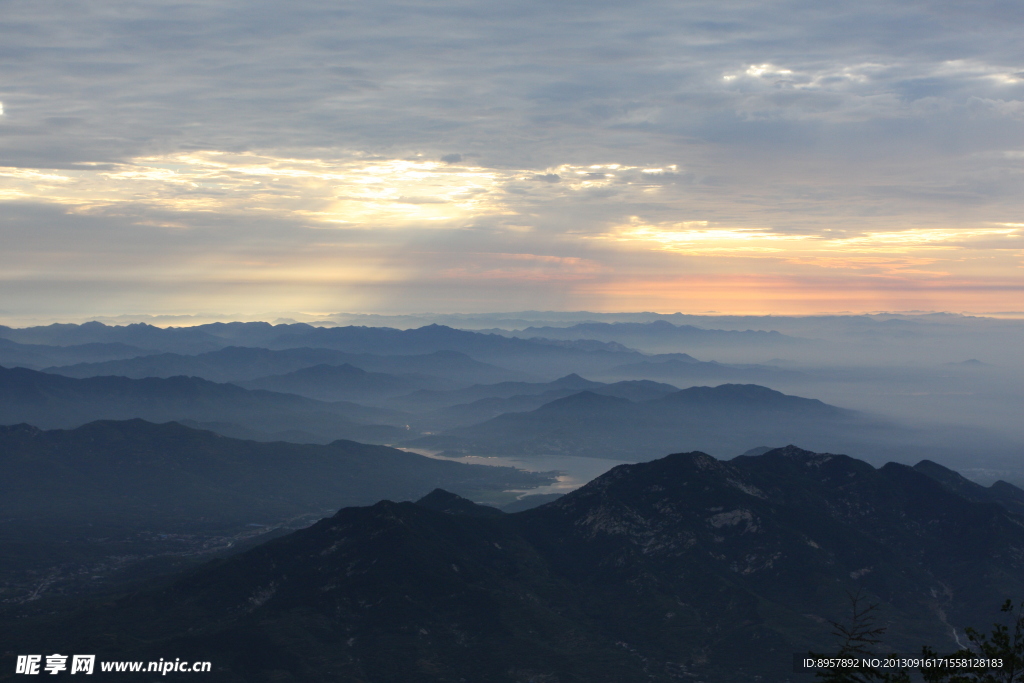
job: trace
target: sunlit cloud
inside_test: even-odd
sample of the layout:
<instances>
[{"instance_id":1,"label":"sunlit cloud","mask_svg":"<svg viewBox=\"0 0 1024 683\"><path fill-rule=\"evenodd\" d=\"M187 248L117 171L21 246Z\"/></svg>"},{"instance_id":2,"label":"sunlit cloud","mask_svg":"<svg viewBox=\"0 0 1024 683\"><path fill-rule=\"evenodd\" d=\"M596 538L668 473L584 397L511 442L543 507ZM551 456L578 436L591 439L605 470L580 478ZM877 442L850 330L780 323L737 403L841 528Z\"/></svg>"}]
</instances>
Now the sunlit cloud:
<instances>
[{"instance_id":1,"label":"sunlit cloud","mask_svg":"<svg viewBox=\"0 0 1024 683\"><path fill-rule=\"evenodd\" d=\"M520 204L529 199L551 199L618 185L639 192L659 185L656 179L678 172L678 164L648 169L615 163L582 165L564 164L546 169L488 169L465 162L447 162L418 158L394 159L359 153L337 158L302 159L253 153L233 154L215 150L141 158L114 165L113 170L76 169L46 171L0 167L0 199L34 200L64 205L75 211L118 211L118 207L137 206L180 212L270 213L278 217L293 217L328 227L448 227L492 216L518 216ZM534 227L509 218L510 230L529 230ZM532 182L529 191L523 190L523 182Z\"/></svg>"},{"instance_id":2,"label":"sunlit cloud","mask_svg":"<svg viewBox=\"0 0 1024 683\"><path fill-rule=\"evenodd\" d=\"M618 241L627 242L635 241L653 243L663 250L692 255L733 255L778 253L786 250L790 244L807 240L808 236L777 234L763 229L745 228L709 227L708 221L689 221L669 226L654 226L635 223L614 233L610 238Z\"/></svg>"},{"instance_id":3,"label":"sunlit cloud","mask_svg":"<svg viewBox=\"0 0 1024 683\"><path fill-rule=\"evenodd\" d=\"M974 228L921 228L882 232L873 231L851 236L818 234L787 234L759 228L713 226L707 221L691 221L667 225L645 225L635 217L630 223L594 238L635 245L646 245L653 249L689 256L711 256L719 258L769 258L796 265L832 269L933 277L951 274L940 264L960 258L958 252L970 249L1012 249L1024 253L1024 230L1020 225L1006 224Z\"/></svg>"},{"instance_id":4,"label":"sunlit cloud","mask_svg":"<svg viewBox=\"0 0 1024 683\"><path fill-rule=\"evenodd\" d=\"M421 222L448 221L501 212L500 174L474 166L453 166L435 161L412 159L381 159L354 157L333 160L281 158L257 154L235 154L207 151L135 159L113 171L74 171L47 174L10 172L10 177L18 181L21 196L34 196L84 209L139 203L174 211L272 212L283 215L290 214L325 223L385 226Z\"/></svg>"},{"instance_id":5,"label":"sunlit cloud","mask_svg":"<svg viewBox=\"0 0 1024 683\"><path fill-rule=\"evenodd\" d=\"M620 241L650 242L665 250L696 254L715 252L761 252L772 253L804 248L825 250L832 249L846 251L850 249L896 253L916 248L956 249L978 238L1001 237L1012 241L1006 248L1024 248L1024 225L1002 223L995 227L963 228L917 228L885 232L867 232L854 236L830 236L824 233L810 235L781 233L762 228L720 227L710 225L709 221L690 221L667 225L647 225L634 217L630 224L598 237Z\"/></svg>"}]
</instances>

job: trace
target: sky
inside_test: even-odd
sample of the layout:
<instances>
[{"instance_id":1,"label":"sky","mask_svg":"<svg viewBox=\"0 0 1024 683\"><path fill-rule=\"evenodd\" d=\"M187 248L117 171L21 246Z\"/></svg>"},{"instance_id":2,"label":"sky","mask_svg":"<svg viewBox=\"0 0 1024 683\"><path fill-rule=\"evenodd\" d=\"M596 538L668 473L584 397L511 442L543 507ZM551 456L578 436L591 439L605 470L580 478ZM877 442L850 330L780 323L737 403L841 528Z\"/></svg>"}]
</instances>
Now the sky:
<instances>
[{"instance_id":1,"label":"sky","mask_svg":"<svg viewBox=\"0 0 1024 683\"><path fill-rule=\"evenodd\" d=\"M463 312L525 309L760 314L921 310L1011 314L1024 312L1024 6L1018 2L661 1L432 0L428 2L79 0L62 4L4 0L0 19L0 317L230 312Z\"/></svg>"}]
</instances>

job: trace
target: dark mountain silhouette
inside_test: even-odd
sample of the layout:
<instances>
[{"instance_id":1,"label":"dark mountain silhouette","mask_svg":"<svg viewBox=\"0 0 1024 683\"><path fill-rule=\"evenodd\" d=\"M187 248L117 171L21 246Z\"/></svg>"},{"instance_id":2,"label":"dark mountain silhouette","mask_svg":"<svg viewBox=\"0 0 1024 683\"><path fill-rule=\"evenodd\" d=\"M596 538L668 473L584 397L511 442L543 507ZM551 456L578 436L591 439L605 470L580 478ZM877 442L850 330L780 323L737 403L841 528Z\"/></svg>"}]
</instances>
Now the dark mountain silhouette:
<instances>
[{"instance_id":1,"label":"dark mountain silhouette","mask_svg":"<svg viewBox=\"0 0 1024 683\"><path fill-rule=\"evenodd\" d=\"M629 459L648 458L675 447L696 447L724 456L745 451L755 444L801 441L819 444L835 443L858 436L868 422L858 413L828 405L817 400L791 396L758 385L722 385L718 387L694 387L641 402L586 391L555 400L529 412L504 414L476 425L455 428L437 436L427 436L412 442L423 447L478 454L565 454Z\"/></svg>"},{"instance_id":2,"label":"dark mountain silhouette","mask_svg":"<svg viewBox=\"0 0 1024 683\"><path fill-rule=\"evenodd\" d=\"M1024 492L1019 488L1004 481L997 481L988 487L983 486L967 479L958 473L950 469L929 460L923 460L914 466L914 469L936 480L947 489L969 500L1000 505L1010 512L1024 516Z\"/></svg>"},{"instance_id":3,"label":"dark mountain silhouette","mask_svg":"<svg viewBox=\"0 0 1024 683\"><path fill-rule=\"evenodd\" d=\"M480 517L493 517L503 515L502 511L496 508L476 504L456 494L438 488L417 501L418 505L443 513Z\"/></svg>"},{"instance_id":4,"label":"dark mountain silhouette","mask_svg":"<svg viewBox=\"0 0 1024 683\"><path fill-rule=\"evenodd\" d=\"M405 416L396 412L344 402L323 402L288 394L246 389L230 384L220 384L194 377L132 379L121 377L97 377L77 379L20 368L8 369L0 368L0 424L28 423L43 428L63 428L76 426L99 419L119 419L141 418L155 422L189 419L205 422L227 422L262 431L302 430L330 440L349 437L357 426L373 423L402 424ZM389 441L406 435L404 429L392 427Z\"/></svg>"},{"instance_id":5,"label":"dark mountain silhouette","mask_svg":"<svg viewBox=\"0 0 1024 683\"><path fill-rule=\"evenodd\" d=\"M502 511L508 513L519 512L543 505L558 499L565 495L564 493L547 493L543 494L532 494L526 495L500 507Z\"/></svg>"},{"instance_id":6,"label":"dark mountain silhouette","mask_svg":"<svg viewBox=\"0 0 1024 683\"><path fill-rule=\"evenodd\" d=\"M94 376L115 375L137 378L153 377L194 376L219 382L236 382L283 374L318 365L338 365L349 364L367 371L397 374L416 374L434 377L436 382L449 382L453 386L518 379L522 374L477 361L464 354L454 351L441 351L417 355L384 356L370 353L353 354L330 349L298 348L272 351L264 348L229 346L216 351L190 356L169 353L152 355L124 361L100 363L83 363L71 366L46 368L48 372L81 378Z\"/></svg>"},{"instance_id":7,"label":"dark mountain silhouette","mask_svg":"<svg viewBox=\"0 0 1024 683\"><path fill-rule=\"evenodd\" d=\"M167 528L201 519L217 523L264 522L304 512L336 509L342 505L366 504L388 496L397 500L418 498L439 485L462 492L547 482L548 477L506 468L464 464L425 457L386 447L340 440L328 445L253 442L233 439L174 423L155 424L139 419L124 421L98 421L70 430L43 430L27 425L0 427L0 469L6 474L0 482L0 509L4 518L44 520L80 525L101 519L131 527L159 522Z\"/></svg>"},{"instance_id":8,"label":"dark mountain silhouette","mask_svg":"<svg viewBox=\"0 0 1024 683\"><path fill-rule=\"evenodd\" d=\"M0 520L0 578L10 580L20 571L42 571L48 566L67 583L80 569L67 563L95 563L102 569L89 572L108 575L113 557L156 555L170 553L198 555L209 545L231 545L230 537L247 529L250 534L300 516L331 514L341 506L367 504L383 498L414 499L439 486L469 495L479 491L531 487L552 481L547 475L432 459L389 448L340 440L325 446L235 440L175 423L154 424L141 420L95 422L70 430L42 430L25 424L0 428Z\"/></svg>"},{"instance_id":9,"label":"dark mountain silhouette","mask_svg":"<svg viewBox=\"0 0 1024 683\"><path fill-rule=\"evenodd\" d=\"M792 654L835 649L828 620L843 620L851 591L878 605L887 630L885 647L911 653L927 642L942 651L956 650L952 627L985 621L1006 595L1024 591L1024 523L999 506L967 500L913 468L891 463L880 469L842 455L817 454L789 447L724 463L702 453L677 454L652 462L619 466L580 489L546 505L515 514L482 513L477 506L436 491L420 504L381 502L370 507L344 509L331 518L181 578L167 586L44 620L21 620L2 634L11 651L96 652L101 658L153 660L172 652L183 659L214 661L218 681L482 681L508 683L527 681L648 682L699 680L714 683L792 680Z\"/></svg>"},{"instance_id":10,"label":"dark mountain silhouette","mask_svg":"<svg viewBox=\"0 0 1024 683\"><path fill-rule=\"evenodd\" d=\"M210 431L231 438L264 442L284 441L293 443L325 445L335 440L321 433L315 433L298 429L283 429L275 431L253 428L230 422L209 422L185 419L175 421L190 428ZM344 429L348 440L371 444L392 443L405 431L392 425L370 424L345 424Z\"/></svg>"}]
</instances>

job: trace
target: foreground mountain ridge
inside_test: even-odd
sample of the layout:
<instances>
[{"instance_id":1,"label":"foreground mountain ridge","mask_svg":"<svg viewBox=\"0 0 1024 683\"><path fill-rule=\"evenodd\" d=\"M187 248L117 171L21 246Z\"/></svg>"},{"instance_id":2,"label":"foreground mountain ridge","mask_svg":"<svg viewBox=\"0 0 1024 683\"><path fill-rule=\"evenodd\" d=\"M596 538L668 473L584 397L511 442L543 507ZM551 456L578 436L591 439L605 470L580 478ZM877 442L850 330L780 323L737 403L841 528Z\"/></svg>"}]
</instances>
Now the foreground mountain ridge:
<instances>
[{"instance_id":1,"label":"foreground mountain ridge","mask_svg":"<svg viewBox=\"0 0 1024 683\"><path fill-rule=\"evenodd\" d=\"M1005 596L1024 592L1024 520L997 504L968 500L925 473L894 463L878 469L852 458L788 447L725 462L699 452L675 454L655 461L619 466L574 492L544 506L514 514L475 514L472 504L436 490L420 504L383 502L369 507L344 509L311 527L203 569L172 584L63 621L37 624L18 633L18 648L42 638L124 658L165 653L215 661L220 681L383 681L606 682L703 680L709 683L798 680L790 670L793 653L834 649L827 620L844 618L848 591L861 591L879 607L891 637L885 646L910 653L926 643L941 649L956 649L954 629L986 622Z\"/></svg>"}]
</instances>

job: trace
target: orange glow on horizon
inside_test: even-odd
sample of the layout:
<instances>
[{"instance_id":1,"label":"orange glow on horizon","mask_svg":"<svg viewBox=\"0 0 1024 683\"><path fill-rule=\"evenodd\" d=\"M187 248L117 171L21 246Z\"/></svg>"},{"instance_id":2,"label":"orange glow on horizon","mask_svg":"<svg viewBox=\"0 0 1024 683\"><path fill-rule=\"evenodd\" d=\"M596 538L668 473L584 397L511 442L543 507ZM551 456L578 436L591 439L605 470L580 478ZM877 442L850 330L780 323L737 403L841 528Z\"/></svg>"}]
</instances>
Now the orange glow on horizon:
<instances>
[{"instance_id":1,"label":"orange glow on horizon","mask_svg":"<svg viewBox=\"0 0 1024 683\"><path fill-rule=\"evenodd\" d=\"M1024 308L1024 281L1007 279L981 282L967 280L911 281L902 279L889 281L872 278L805 278L785 276L702 275L636 280L620 283L589 283L576 288L576 294L582 299L595 302L593 310L603 312L639 310L668 313L677 312L697 314L712 311L724 315L810 315L828 313L862 314L883 311L938 311L990 315L998 310L1011 317Z\"/></svg>"}]
</instances>

